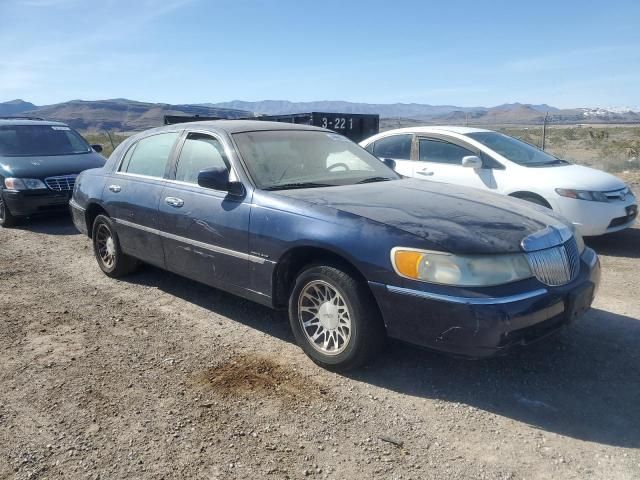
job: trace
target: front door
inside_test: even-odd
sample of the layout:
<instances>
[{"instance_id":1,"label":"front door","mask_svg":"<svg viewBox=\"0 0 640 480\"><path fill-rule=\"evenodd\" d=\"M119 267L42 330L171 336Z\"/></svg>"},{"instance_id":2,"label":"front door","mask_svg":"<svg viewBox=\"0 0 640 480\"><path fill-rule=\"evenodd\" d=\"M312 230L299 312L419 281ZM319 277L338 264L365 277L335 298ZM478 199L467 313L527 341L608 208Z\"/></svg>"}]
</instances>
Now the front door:
<instances>
[{"instance_id":1,"label":"front door","mask_svg":"<svg viewBox=\"0 0 640 480\"><path fill-rule=\"evenodd\" d=\"M167 132L143 138L129 148L116 172L107 179L103 199L106 208L115 223L120 245L124 252L149 263L162 267L164 266L164 254L161 240L157 232L158 224L158 207L165 184L164 176L179 132Z\"/></svg>"},{"instance_id":2,"label":"front door","mask_svg":"<svg viewBox=\"0 0 640 480\"><path fill-rule=\"evenodd\" d=\"M456 143L441 138L417 137L417 160L413 165L413 177L489 190L494 190L496 186L493 169L484 167L476 169L462 166L462 159L466 156L478 156L482 157L480 153L468 149Z\"/></svg>"},{"instance_id":3,"label":"front door","mask_svg":"<svg viewBox=\"0 0 640 480\"><path fill-rule=\"evenodd\" d=\"M210 134L192 132L187 135L177 160L175 171L163 190L159 206L159 221L165 253L166 266L170 270L210 285L229 284L241 287L248 285L248 234L251 203L246 198L230 195L226 192L200 187L197 183L198 173L203 169L215 167L230 168L221 140Z\"/></svg>"}]
</instances>

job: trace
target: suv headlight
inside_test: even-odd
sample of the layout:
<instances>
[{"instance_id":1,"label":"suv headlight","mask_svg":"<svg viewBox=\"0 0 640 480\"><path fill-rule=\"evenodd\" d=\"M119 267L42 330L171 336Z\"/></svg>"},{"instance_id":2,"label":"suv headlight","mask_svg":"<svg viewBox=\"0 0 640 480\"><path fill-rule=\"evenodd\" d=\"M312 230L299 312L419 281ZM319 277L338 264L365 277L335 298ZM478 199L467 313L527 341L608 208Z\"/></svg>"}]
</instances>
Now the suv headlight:
<instances>
[{"instance_id":1,"label":"suv headlight","mask_svg":"<svg viewBox=\"0 0 640 480\"><path fill-rule=\"evenodd\" d=\"M4 182L6 188L14 190L24 190L47 189L46 185L39 179L22 178L6 178Z\"/></svg>"},{"instance_id":2,"label":"suv headlight","mask_svg":"<svg viewBox=\"0 0 640 480\"><path fill-rule=\"evenodd\" d=\"M391 250L391 260L396 273L403 277L426 282L446 285L467 286L491 286L509 283L529 278L533 276L525 255L521 253L498 255L455 255L447 253L397 247Z\"/></svg>"},{"instance_id":3,"label":"suv headlight","mask_svg":"<svg viewBox=\"0 0 640 480\"><path fill-rule=\"evenodd\" d=\"M607 196L603 192L582 190L568 189L557 188L555 190L558 195L565 197L577 199L590 201L607 202L608 200Z\"/></svg>"}]
</instances>

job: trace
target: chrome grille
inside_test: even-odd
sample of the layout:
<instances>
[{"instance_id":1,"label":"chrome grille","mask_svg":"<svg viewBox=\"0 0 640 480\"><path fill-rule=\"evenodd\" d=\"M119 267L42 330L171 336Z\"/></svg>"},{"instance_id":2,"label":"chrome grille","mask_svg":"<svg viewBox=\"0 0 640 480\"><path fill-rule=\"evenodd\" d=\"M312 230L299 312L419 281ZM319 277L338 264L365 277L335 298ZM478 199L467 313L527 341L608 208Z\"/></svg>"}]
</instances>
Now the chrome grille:
<instances>
[{"instance_id":1,"label":"chrome grille","mask_svg":"<svg viewBox=\"0 0 640 480\"><path fill-rule=\"evenodd\" d=\"M580 266L580 256L577 244L575 238L573 236L563 244L553 247L527 253L527 258L531 269L536 278L543 283L550 286L557 286L566 284L575 279L579 272Z\"/></svg>"},{"instance_id":2,"label":"chrome grille","mask_svg":"<svg viewBox=\"0 0 640 480\"><path fill-rule=\"evenodd\" d=\"M75 182L77 175L67 175L63 176L58 176L45 178L45 182L48 188L55 191L72 191L74 187Z\"/></svg>"}]
</instances>

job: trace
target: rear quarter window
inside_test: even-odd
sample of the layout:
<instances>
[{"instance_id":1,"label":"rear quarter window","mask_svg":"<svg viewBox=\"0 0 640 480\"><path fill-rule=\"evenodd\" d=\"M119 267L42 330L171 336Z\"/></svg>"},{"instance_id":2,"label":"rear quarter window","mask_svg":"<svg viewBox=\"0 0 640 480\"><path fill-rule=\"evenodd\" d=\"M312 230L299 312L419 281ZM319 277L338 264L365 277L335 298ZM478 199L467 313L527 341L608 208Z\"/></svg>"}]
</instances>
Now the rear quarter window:
<instances>
[{"instance_id":1,"label":"rear quarter window","mask_svg":"<svg viewBox=\"0 0 640 480\"><path fill-rule=\"evenodd\" d=\"M373 153L380 159L388 158L400 160L410 160L411 156L411 149L413 136L409 134L401 134L399 135L393 135L376 141L373 147Z\"/></svg>"},{"instance_id":2,"label":"rear quarter window","mask_svg":"<svg viewBox=\"0 0 640 480\"><path fill-rule=\"evenodd\" d=\"M140 175L157 178L163 178L172 151L179 134L178 132L170 132L155 135L141 139L128 150L123 159L119 171L125 173Z\"/></svg>"}]
</instances>

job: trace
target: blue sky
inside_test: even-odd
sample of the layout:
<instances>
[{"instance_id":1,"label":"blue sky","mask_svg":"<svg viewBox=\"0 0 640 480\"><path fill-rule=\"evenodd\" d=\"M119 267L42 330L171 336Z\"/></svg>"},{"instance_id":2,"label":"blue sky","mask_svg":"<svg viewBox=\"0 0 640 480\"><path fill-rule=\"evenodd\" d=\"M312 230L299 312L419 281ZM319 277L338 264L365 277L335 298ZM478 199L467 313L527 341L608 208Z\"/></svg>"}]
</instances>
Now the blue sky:
<instances>
[{"instance_id":1,"label":"blue sky","mask_svg":"<svg viewBox=\"0 0 640 480\"><path fill-rule=\"evenodd\" d=\"M507 102L546 103L561 107L594 106L640 106L640 0L595 2L573 0L537 1L370 1L131 0L0 0L0 101L21 98L41 105L74 99L126 98L166 103L196 103L234 100L288 99L293 101L342 100L377 103L410 102L467 106L491 106Z\"/></svg>"}]
</instances>

